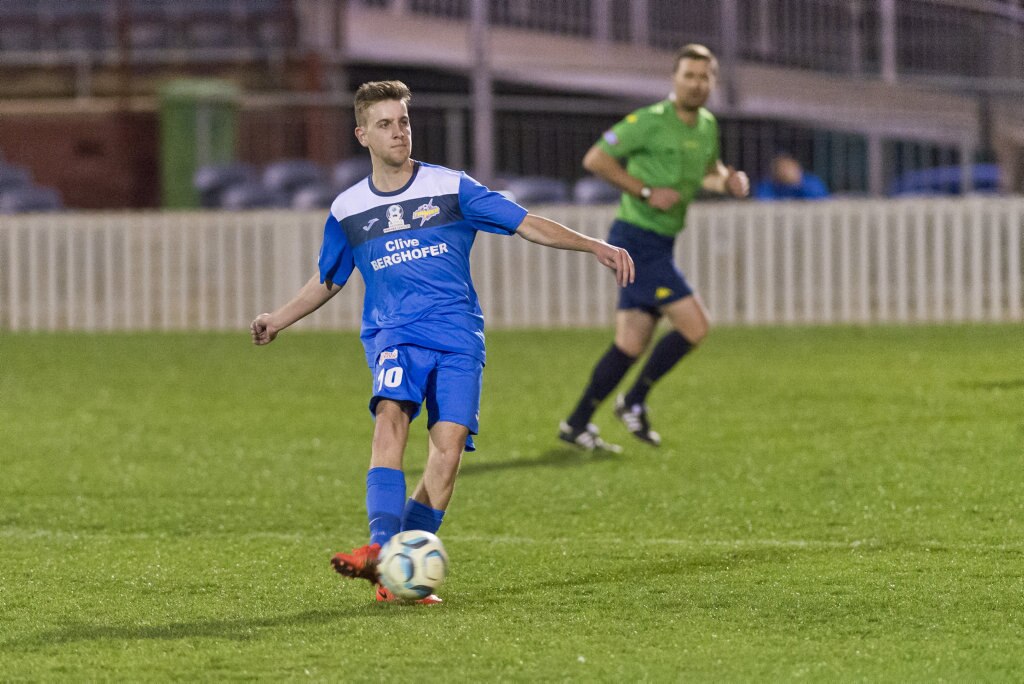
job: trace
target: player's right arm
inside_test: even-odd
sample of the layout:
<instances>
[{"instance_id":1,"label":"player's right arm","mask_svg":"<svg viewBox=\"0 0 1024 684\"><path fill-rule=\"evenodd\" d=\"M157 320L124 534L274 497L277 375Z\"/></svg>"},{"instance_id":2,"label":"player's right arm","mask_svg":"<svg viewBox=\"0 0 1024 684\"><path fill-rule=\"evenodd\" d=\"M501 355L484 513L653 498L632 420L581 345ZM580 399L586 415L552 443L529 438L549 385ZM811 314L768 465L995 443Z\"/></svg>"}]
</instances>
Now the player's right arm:
<instances>
[{"instance_id":1,"label":"player's right arm","mask_svg":"<svg viewBox=\"0 0 1024 684\"><path fill-rule=\"evenodd\" d=\"M265 345L273 341L278 333L317 309L325 303L342 289L341 285L320 281L320 273L313 275L310 279L289 302L270 313L262 313L253 320L250 327L254 345Z\"/></svg>"}]
</instances>

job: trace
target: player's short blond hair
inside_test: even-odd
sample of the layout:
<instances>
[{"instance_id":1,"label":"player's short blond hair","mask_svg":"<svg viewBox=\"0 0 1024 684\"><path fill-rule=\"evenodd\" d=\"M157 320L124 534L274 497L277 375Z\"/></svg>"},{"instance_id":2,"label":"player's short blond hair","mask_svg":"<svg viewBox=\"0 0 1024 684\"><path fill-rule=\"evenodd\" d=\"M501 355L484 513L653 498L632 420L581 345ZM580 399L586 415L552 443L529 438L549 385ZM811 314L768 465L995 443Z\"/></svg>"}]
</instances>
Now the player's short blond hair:
<instances>
[{"instance_id":1,"label":"player's short blond hair","mask_svg":"<svg viewBox=\"0 0 1024 684\"><path fill-rule=\"evenodd\" d=\"M718 61L714 54L704 45L695 43L691 43L683 46L676 51L673 64L673 74L678 70L680 62L685 59L703 60L709 62L710 67L713 75L717 75L718 71Z\"/></svg>"},{"instance_id":2,"label":"player's short blond hair","mask_svg":"<svg viewBox=\"0 0 1024 684\"><path fill-rule=\"evenodd\" d=\"M407 85L398 80L390 80L386 81L376 81L363 83L355 92L354 103L355 117L357 126L364 126L366 111L373 105L379 102L389 100L397 100L407 104L411 99L411 92Z\"/></svg>"}]
</instances>

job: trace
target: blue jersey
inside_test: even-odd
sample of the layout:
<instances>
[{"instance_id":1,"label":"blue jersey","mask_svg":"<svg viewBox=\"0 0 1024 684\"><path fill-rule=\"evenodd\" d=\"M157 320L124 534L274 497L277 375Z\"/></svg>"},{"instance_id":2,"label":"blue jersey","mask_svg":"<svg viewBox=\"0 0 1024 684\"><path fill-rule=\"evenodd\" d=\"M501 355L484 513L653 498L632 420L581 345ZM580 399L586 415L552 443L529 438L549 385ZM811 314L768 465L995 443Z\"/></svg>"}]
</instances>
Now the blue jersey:
<instances>
[{"instance_id":1,"label":"blue jersey","mask_svg":"<svg viewBox=\"0 0 1024 684\"><path fill-rule=\"evenodd\" d=\"M465 353L485 362L484 321L470 273L470 253L477 231L513 235L528 212L522 207L483 186L464 173L416 161L410 182L392 193L376 190L370 177L349 188L334 200L326 224L319 259L320 281L343 286L356 267L366 283L361 338L371 368L382 350L401 344L412 344L435 350Z\"/></svg>"}]
</instances>

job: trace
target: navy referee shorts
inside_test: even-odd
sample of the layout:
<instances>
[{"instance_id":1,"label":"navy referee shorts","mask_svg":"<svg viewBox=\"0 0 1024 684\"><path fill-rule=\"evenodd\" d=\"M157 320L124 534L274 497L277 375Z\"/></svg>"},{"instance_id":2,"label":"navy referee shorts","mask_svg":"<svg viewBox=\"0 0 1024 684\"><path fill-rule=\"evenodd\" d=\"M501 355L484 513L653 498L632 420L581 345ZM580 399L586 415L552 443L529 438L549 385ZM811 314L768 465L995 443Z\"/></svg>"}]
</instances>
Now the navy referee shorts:
<instances>
[{"instance_id":1,"label":"navy referee shorts","mask_svg":"<svg viewBox=\"0 0 1024 684\"><path fill-rule=\"evenodd\" d=\"M639 309L660 317L661 307L693 295L693 291L682 272L673 263L674 238L660 235L616 218L612 225L607 241L612 245L626 249L633 259L635 266L635 282L619 290L618 310Z\"/></svg>"}]
</instances>

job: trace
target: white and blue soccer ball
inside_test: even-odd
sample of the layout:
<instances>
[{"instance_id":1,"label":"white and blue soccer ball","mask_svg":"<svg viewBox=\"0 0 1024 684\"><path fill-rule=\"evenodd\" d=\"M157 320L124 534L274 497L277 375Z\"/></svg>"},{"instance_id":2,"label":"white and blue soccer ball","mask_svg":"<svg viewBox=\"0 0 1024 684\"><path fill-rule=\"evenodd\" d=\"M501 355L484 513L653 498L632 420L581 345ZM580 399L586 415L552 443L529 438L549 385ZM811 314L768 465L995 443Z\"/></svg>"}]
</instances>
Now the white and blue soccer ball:
<instances>
[{"instance_id":1,"label":"white and blue soccer ball","mask_svg":"<svg viewBox=\"0 0 1024 684\"><path fill-rule=\"evenodd\" d=\"M420 530L409 530L394 535L382 548L379 556L378 571L381 584L401 600L414 600L421 599L435 592L447 576L448 564L448 556L440 539L432 533Z\"/></svg>"}]
</instances>

